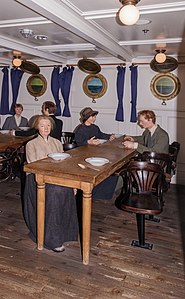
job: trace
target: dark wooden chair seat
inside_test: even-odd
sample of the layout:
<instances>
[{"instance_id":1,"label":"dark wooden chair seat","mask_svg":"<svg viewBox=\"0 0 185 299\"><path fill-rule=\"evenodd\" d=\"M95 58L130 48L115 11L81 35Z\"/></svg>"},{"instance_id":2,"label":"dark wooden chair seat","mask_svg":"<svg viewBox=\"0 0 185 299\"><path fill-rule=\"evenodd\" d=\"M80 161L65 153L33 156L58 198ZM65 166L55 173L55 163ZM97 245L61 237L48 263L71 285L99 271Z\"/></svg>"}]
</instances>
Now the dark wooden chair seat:
<instances>
[{"instance_id":1,"label":"dark wooden chair seat","mask_svg":"<svg viewBox=\"0 0 185 299\"><path fill-rule=\"evenodd\" d=\"M130 245L149 249L152 249L153 245L145 242L145 215L153 215L160 214L163 209L163 190L164 174L163 170L159 164L151 163L140 161L131 161L127 167L125 174L125 184L120 195L116 199L115 203L116 207L122 210L127 212L131 212L136 214L138 234L139 241L133 240Z\"/></svg>"},{"instance_id":2,"label":"dark wooden chair seat","mask_svg":"<svg viewBox=\"0 0 185 299\"><path fill-rule=\"evenodd\" d=\"M77 147L77 144L75 143L64 143L63 146L64 151L67 151Z\"/></svg>"},{"instance_id":3,"label":"dark wooden chair seat","mask_svg":"<svg viewBox=\"0 0 185 299\"><path fill-rule=\"evenodd\" d=\"M156 201L156 195L154 195L150 192L145 192L147 193L137 194L132 194L132 196L127 196L129 197L125 198L124 203L122 206L123 209L123 206L125 211L126 211L143 214L151 215L155 215L159 214L162 210L162 204L160 201Z\"/></svg>"},{"instance_id":4,"label":"dark wooden chair seat","mask_svg":"<svg viewBox=\"0 0 185 299\"><path fill-rule=\"evenodd\" d=\"M75 142L75 134L72 132L62 132L61 139L61 143L62 141L64 151L67 151L72 149L78 146L77 145Z\"/></svg>"}]
</instances>

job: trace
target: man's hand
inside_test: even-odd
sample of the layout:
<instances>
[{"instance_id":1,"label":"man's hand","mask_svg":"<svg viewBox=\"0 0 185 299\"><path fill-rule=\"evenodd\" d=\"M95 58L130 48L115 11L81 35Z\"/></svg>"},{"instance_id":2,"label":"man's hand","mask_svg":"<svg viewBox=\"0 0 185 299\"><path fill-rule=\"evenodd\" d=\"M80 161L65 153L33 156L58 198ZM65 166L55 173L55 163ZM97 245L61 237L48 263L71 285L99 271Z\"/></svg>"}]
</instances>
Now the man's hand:
<instances>
[{"instance_id":1,"label":"man's hand","mask_svg":"<svg viewBox=\"0 0 185 299\"><path fill-rule=\"evenodd\" d=\"M133 137L126 135L125 136L123 141L132 141L133 142L134 141Z\"/></svg>"},{"instance_id":2,"label":"man's hand","mask_svg":"<svg viewBox=\"0 0 185 299\"><path fill-rule=\"evenodd\" d=\"M125 148L132 149L134 149L134 142L133 141L129 141L127 140L122 143L123 144Z\"/></svg>"}]
</instances>

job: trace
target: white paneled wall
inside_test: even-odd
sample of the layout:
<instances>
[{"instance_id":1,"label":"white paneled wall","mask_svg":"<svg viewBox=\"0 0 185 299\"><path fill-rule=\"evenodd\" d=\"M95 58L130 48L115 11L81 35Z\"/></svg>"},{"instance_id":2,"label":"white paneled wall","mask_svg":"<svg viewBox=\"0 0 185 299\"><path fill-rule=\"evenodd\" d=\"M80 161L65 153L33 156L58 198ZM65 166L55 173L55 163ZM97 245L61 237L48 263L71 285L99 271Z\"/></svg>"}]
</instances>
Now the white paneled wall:
<instances>
[{"instance_id":1,"label":"white paneled wall","mask_svg":"<svg viewBox=\"0 0 185 299\"><path fill-rule=\"evenodd\" d=\"M116 80L117 72L116 67L108 66L102 68L101 74L105 76L108 82L108 87L107 91L103 97L96 100L96 103L92 103L91 99L87 97L83 91L82 84L86 74L75 68L70 95L70 108L72 117L68 118L60 117L64 123L63 131L72 131L79 123L79 111L84 107L89 106L98 111L97 123L103 132L111 133L136 135L141 133L142 131L136 123L130 123L131 100L130 93L130 71L128 66L126 72L124 96L124 112L125 122L119 122L115 121L115 116L117 105ZM181 143L181 148L178 160L177 182L181 184L185 184L185 140L184 136L185 124L185 88L183 83L185 79L185 66L181 65L173 73L177 75L181 82L181 91L177 97L167 102L167 105L162 105L162 101L155 98L152 94L150 88L150 81L156 73L152 71L148 65L138 66L138 95L137 110L149 109L154 110L157 116L157 121L169 134L170 138L170 142L177 141ZM29 76L28 74L24 74L23 77L18 98L18 102L22 103L24 107L23 115L28 118L35 114L40 114L42 103L47 100L53 100L50 88L50 81L52 68L42 68L41 73L47 78L48 86L46 93L36 101L34 99L27 91L26 86L26 82ZM1 116L1 127L3 123L6 116ZM1 91L2 74L0 74L0 89ZM63 102L61 94L60 96L62 110L63 108Z\"/></svg>"}]
</instances>

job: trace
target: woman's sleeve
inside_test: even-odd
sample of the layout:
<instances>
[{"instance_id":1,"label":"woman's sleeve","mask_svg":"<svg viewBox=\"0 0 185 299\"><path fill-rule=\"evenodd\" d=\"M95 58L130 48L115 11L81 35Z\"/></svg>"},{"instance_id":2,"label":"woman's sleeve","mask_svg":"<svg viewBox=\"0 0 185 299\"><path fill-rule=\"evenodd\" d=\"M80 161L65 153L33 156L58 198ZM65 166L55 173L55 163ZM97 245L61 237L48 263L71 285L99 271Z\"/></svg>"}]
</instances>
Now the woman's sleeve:
<instances>
[{"instance_id":1,"label":"woman's sleeve","mask_svg":"<svg viewBox=\"0 0 185 299\"><path fill-rule=\"evenodd\" d=\"M37 154L35 146L36 145L32 142L28 142L26 145L26 159L28 163L29 163L33 162L37 160Z\"/></svg>"},{"instance_id":2,"label":"woman's sleeve","mask_svg":"<svg viewBox=\"0 0 185 299\"><path fill-rule=\"evenodd\" d=\"M75 141L77 145L77 146L81 146L86 145L88 140L87 141L87 137L83 129L82 131L80 126L75 132Z\"/></svg>"}]
</instances>

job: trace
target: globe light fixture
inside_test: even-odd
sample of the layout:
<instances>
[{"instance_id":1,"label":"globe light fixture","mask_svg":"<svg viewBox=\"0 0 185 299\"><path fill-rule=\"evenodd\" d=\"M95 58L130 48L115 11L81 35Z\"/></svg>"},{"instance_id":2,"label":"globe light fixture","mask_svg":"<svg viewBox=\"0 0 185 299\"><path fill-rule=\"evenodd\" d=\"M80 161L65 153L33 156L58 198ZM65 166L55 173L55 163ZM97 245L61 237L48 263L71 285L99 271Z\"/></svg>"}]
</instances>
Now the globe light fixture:
<instances>
[{"instance_id":1,"label":"globe light fixture","mask_svg":"<svg viewBox=\"0 0 185 299\"><path fill-rule=\"evenodd\" d=\"M13 57L12 64L13 66L17 68L21 66L22 62L21 58L19 57Z\"/></svg>"},{"instance_id":2,"label":"globe light fixture","mask_svg":"<svg viewBox=\"0 0 185 299\"><path fill-rule=\"evenodd\" d=\"M132 25L134 24L138 21L140 13L139 12L139 11L135 5L139 2L141 1L139 0L119 0L122 4L123 6L119 9L118 14L120 21L125 25Z\"/></svg>"},{"instance_id":3,"label":"globe light fixture","mask_svg":"<svg viewBox=\"0 0 185 299\"><path fill-rule=\"evenodd\" d=\"M28 38L33 36L34 35L33 30L29 29L20 29L19 31L21 35L25 38Z\"/></svg>"},{"instance_id":4,"label":"globe light fixture","mask_svg":"<svg viewBox=\"0 0 185 299\"><path fill-rule=\"evenodd\" d=\"M21 66L22 62L21 56L21 52L16 50L13 51L13 56L12 63L13 67L17 68Z\"/></svg>"},{"instance_id":5,"label":"globe light fixture","mask_svg":"<svg viewBox=\"0 0 185 299\"><path fill-rule=\"evenodd\" d=\"M159 63L164 63L166 61L166 57L165 52L167 50L158 50L160 49L156 50L157 54L155 56L155 60Z\"/></svg>"}]
</instances>

